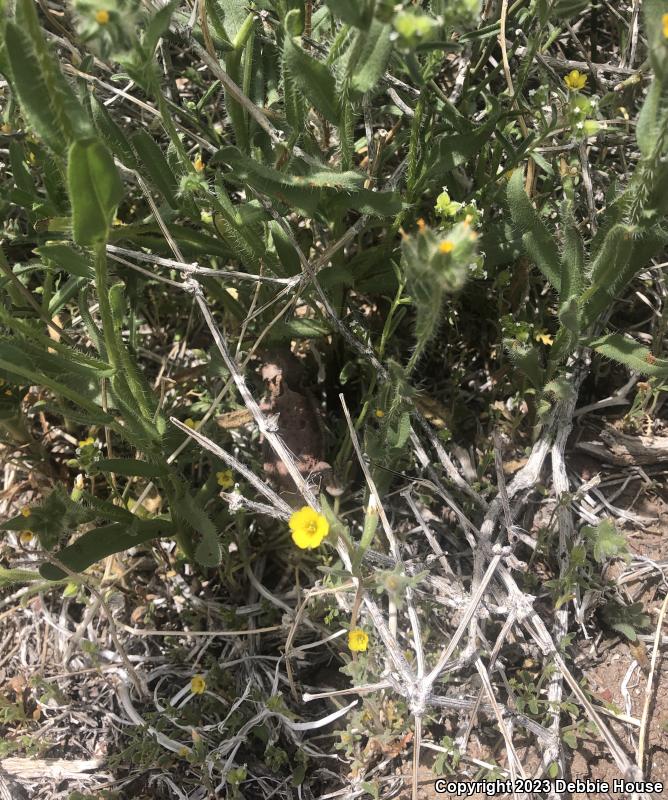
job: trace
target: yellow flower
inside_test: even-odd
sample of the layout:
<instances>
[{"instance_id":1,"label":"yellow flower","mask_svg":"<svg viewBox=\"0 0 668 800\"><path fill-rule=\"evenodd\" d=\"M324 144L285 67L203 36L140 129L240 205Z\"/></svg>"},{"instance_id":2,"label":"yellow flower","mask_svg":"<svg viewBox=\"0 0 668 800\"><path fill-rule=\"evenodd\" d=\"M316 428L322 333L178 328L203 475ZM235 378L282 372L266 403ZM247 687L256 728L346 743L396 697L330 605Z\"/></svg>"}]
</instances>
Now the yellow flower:
<instances>
[{"instance_id":1,"label":"yellow flower","mask_svg":"<svg viewBox=\"0 0 668 800\"><path fill-rule=\"evenodd\" d=\"M325 517L308 506L304 506L299 510L294 512L291 516L289 522L289 526L292 532L292 539L299 548L304 549L312 549L318 547L329 532L329 524Z\"/></svg>"},{"instance_id":2,"label":"yellow flower","mask_svg":"<svg viewBox=\"0 0 668 800\"><path fill-rule=\"evenodd\" d=\"M234 481L233 474L231 469L227 469L216 473L216 477L218 485L222 487L223 489L227 489L234 485Z\"/></svg>"},{"instance_id":3,"label":"yellow flower","mask_svg":"<svg viewBox=\"0 0 668 800\"><path fill-rule=\"evenodd\" d=\"M198 155L195 159L193 163L195 170L199 173L203 171L205 167L204 163L200 155Z\"/></svg>"},{"instance_id":4,"label":"yellow flower","mask_svg":"<svg viewBox=\"0 0 668 800\"><path fill-rule=\"evenodd\" d=\"M447 254L451 253L454 249L455 245L451 240L447 239L439 243L439 251L443 254Z\"/></svg>"},{"instance_id":5,"label":"yellow flower","mask_svg":"<svg viewBox=\"0 0 668 800\"><path fill-rule=\"evenodd\" d=\"M668 39L668 13L666 13L662 15L662 29L664 38Z\"/></svg>"},{"instance_id":6,"label":"yellow flower","mask_svg":"<svg viewBox=\"0 0 668 800\"><path fill-rule=\"evenodd\" d=\"M545 345L549 346L553 345L553 337L549 334L545 332L540 332L534 335L535 340L540 342Z\"/></svg>"},{"instance_id":7,"label":"yellow flower","mask_svg":"<svg viewBox=\"0 0 668 800\"><path fill-rule=\"evenodd\" d=\"M206 687L206 681L202 675L194 675L191 681L191 692L197 695L201 694L205 691Z\"/></svg>"},{"instance_id":8,"label":"yellow flower","mask_svg":"<svg viewBox=\"0 0 668 800\"><path fill-rule=\"evenodd\" d=\"M27 517L31 516L31 509L26 506L21 509L21 515L27 518Z\"/></svg>"},{"instance_id":9,"label":"yellow flower","mask_svg":"<svg viewBox=\"0 0 668 800\"><path fill-rule=\"evenodd\" d=\"M95 14L95 19L98 24L103 26L109 24L110 16L108 11L104 9L99 9Z\"/></svg>"},{"instance_id":10,"label":"yellow flower","mask_svg":"<svg viewBox=\"0 0 668 800\"><path fill-rule=\"evenodd\" d=\"M79 440L78 445L81 448L92 445L95 443L95 439L92 437L87 437L87 438L83 440Z\"/></svg>"},{"instance_id":11,"label":"yellow flower","mask_svg":"<svg viewBox=\"0 0 668 800\"><path fill-rule=\"evenodd\" d=\"M583 88L587 81L587 76L582 74L576 68L565 76L564 81L568 88L572 91L577 91Z\"/></svg>"},{"instance_id":12,"label":"yellow flower","mask_svg":"<svg viewBox=\"0 0 668 800\"><path fill-rule=\"evenodd\" d=\"M348 632L348 647L353 652L363 652L367 650L369 638L366 632L360 629L354 629Z\"/></svg>"},{"instance_id":13,"label":"yellow flower","mask_svg":"<svg viewBox=\"0 0 668 800\"><path fill-rule=\"evenodd\" d=\"M28 530L22 530L19 535L19 541L22 545L26 545L32 541L33 537L33 533Z\"/></svg>"},{"instance_id":14,"label":"yellow flower","mask_svg":"<svg viewBox=\"0 0 668 800\"><path fill-rule=\"evenodd\" d=\"M179 749L178 754L178 756L182 758L187 758L188 754L189 754L189 750L187 747L183 746Z\"/></svg>"},{"instance_id":15,"label":"yellow flower","mask_svg":"<svg viewBox=\"0 0 668 800\"><path fill-rule=\"evenodd\" d=\"M191 429L195 429L196 425L195 421L191 418L187 418L184 422L185 426Z\"/></svg>"},{"instance_id":16,"label":"yellow flower","mask_svg":"<svg viewBox=\"0 0 668 800\"><path fill-rule=\"evenodd\" d=\"M382 418L385 416L385 412L381 409L379 408L375 410L375 416L380 419L381 418Z\"/></svg>"}]
</instances>

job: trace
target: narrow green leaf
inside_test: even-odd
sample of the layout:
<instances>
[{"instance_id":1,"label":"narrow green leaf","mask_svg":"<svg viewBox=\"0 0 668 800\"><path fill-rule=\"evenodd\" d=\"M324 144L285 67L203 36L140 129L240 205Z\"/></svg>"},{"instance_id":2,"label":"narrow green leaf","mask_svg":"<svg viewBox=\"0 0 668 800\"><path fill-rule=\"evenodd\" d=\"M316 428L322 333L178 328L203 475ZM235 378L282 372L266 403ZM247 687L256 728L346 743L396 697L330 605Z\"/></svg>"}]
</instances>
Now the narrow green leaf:
<instances>
[{"instance_id":1,"label":"narrow green leaf","mask_svg":"<svg viewBox=\"0 0 668 800\"><path fill-rule=\"evenodd\" d=\"M28 122L38 135L55 152L62 155L75 136L84 132L90 133L90 128L80 104L47 48L38 25L30 25L27 31L9 20L5 27L4 43L11 72L8 76L15 90L23 112Z\"/></svg>"},{"instance_id":2,"label":"narrow green leaf","mask_svg":"<svg viewBox=\"0 0 668 800\"><path fill-rule=\"evenodd\" d=\"M89 259L69 244L62 242L50 242L35 249L35 252L47 263L57 268L79 277L84 278L94 278L94 273L90 264Z\"/></svg>"},{"instance_id":3,"label":"narrow green leaf","mask_svg":"<svg viewBox=\"0 0 668 800\"><path fill-rule=\"evenodd\" d=\"M102 138L115 156L129 169L139 170L139 165L134 151L124 132L111 116L103 104L93 95L91 99L91 108L95 125Z\"/></svg>"},{"instance_id":4,"label":"narrow green leaf","mask_svg":"<svg viewBox=\"0 0 668 800\"><path fill-rule=\"evenodd\" d=\"M365 3L358 0L325 0L326 4L330 9L333 15L337 17L347 24L362 28L367 27L370 22L369 15L364 13L366 9Z\"/></svg>"},{"instance_id":5,"label":"narrow green leaf","mask_svg":"<svg viewBox=\"0 0 668 800\"><path fill-rule=\"evenodd\" d=\"M142 42L143 47L148 54L152 55L154 52L159 40L168 29L170 24L172 14L180 3L180 0L171 0L153 15L145 32Z\"/></svg>"},{"instance_id":6,"label":"narrow green leaf","mask_svg":"<svg viewBox=\"0 0 668 800\"><path fill-rule=\"evenodd\" d=\"M356 40L350 45L356 51L356 62L353 69L350 84L353 90L362 93L366 93L374 88L385 72L392 52L392 43L391 34L393 29L390 24L386 24L374 19L368 31L358 31L359 44Z\"/></svg>"},{"instance_id":7,"label":"narrow green leaf","mask_svg":"<svg viewBox=\"0 0 668 800\"><path fill-rule=\"evenodd\" d=\"M96 528L84 534L73 543L58 552L56 558L74 573L82 572L93 564L113 554L124 551L155 538L172 535L173 525L170 521L161 519L149 520L136 520L131 528L125 523L114 523ZM45 579L55 581L66 577L67 573L53 564L45 563L40 566L40 573Z\"/></svg>"},{"instance_id":8,"label":"narrow green leaf","mask_svg":"<svg viewBox=\"0 0 668 800\"><path fill-rule=\"evenodd\" d=\"M524 189L524 176L522 170L516 169L508 183L507 197L513 221L522 233L522 241L529 256L555 289L560 293L561 285L560 277L561 269L556 242L534 208Z\"/></svg>"},{"instance_id":9,"label":"narrow green leaf","mask_svg":"<svg viewBox=\"0 0 668 800\"><path fill-rule=\"evenodd\" d=\"M72 210L73 238L76 243L85 246L90 246L106 241L117 207L123 196L123 186L112 157L104 144L96 138L74 142L70 149L68 159L68 188Z\"/></svg>"},{"instance_id":10,"label":"narrow green leaf","mask_svg":"<svg viewBox=\"0 0 668 800\"><path fill-rule=\"evenodd\" d=\"M286 33L284 45L285 66L295 84L305 95L317 111L330 122L335 125L339 125L340 117L340 110L337 100L336 81L326 65L305 53L295 42L293 37L289 35L290 24L300 13L295 10L291 10L286 17Z\"/></svg>"},{"instance_id":11,"label":"narrow green leaf","mask_svg":"<svg viewBox=\"0 0 668 800\"><path fill-rule=\"evenodd\" d=\"M563 236L564 244L561 259L561 276L560 299L565 303L580 294L584 283L585 263L584 246L582 238L572 218L565 218L563 226Z\"/></svg>"},{"instance_id":12,"label":"narrow green leaf","mask_svg":"<svg viewBox=\"0 0 668 800\"><path fill-rule=\"evenodd\" d=\"M117 458L112 459L98 459L95 464L96 468L104 472L112 472L118 475L132 477L136 476L148 478L164 477L168 472L162 465L137 459Z\"/></svg>"},{"instance_id":13,"label":"narrow green leaf","mask_svg":"<svg viewBox=\"0 0 668 800\"><path fill-rule=\"evenodd\" d=\"M138 156L141 165L140 170L158 190L170 206L174 209L178 208L178 202L176 196L177 180L170 166L156 142L145 130L139 130L132 138L132 144Z\"/></svg>"},{"instance_id":14,"label":"narrow green leaf","mask_svg":"<svg viewBox=\"0 0 668 800\"><path fill-rule=\"evenodd\" d=\"M590 346L597 352L604 356L620 363L632 370L651 377L668 377L668 359L656 358L649 349L638 344L632 339L619 334L610 334L591 341Z\"/></svg>"}]
</instances>

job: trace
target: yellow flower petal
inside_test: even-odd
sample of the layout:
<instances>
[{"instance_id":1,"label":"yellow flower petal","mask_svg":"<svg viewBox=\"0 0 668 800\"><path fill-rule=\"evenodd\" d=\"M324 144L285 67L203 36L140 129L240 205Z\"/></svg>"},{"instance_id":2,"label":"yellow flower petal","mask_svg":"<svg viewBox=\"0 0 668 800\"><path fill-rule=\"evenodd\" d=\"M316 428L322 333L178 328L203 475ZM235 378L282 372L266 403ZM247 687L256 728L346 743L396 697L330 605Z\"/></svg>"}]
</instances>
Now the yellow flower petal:
<instances>
[{"instance_id":1,"label":"yellow flower petal","mask_svg":"<svg viewBox=\"0 0 668 800\"><path fill-rule=\"evenodd\" d=\"M31 516L31 509L26 506L21 509L21 515L27 518L27 517Z\"/></svg>"},{"instance_id":2,"label":"yellow flower petal","mask_svg":"<svg viewBox=\"0 0 668 800\"><path fill-rule=\"evenodd\" d=\"M535 340L540 342L545 345L549 346L553 345L553 337L549 334L545 332L540 332L534 335Z\"/></svg>"},{"instance_id":3,"label":"yellow flower petal","mask_svg":"<svg viewBox=\"0 0 668 800\"><path fill-rule=\"evenodd\" d=\"M78 441L78 446L81 448L92 445L95 443L95 439L92 437L87 437L86 439Z\"/></svg>"},{"instance_id":4,"label":"yellow flower petal","mask_svg":"<svg viewBox=\"0 0 668 800\"><path fill-rule=\"evenodd\" d=\"M198 173L203 171L205 167L204 163L201 157L201 156L198 155L195 159L193 163L193 165L195 169Z\"/></svg>"},{"instance_id":5,"label":"yellow flower petal","mask_svg":"<svg viewBox=\"0 0 668 800\"><path fill-rule=\"evenodd\" d=\"M195 429L196 425L195 421L191 418L187 418L184 422L185 426L191 429Z\"/></svg>"},{"instance_id":6,"label":"yellow flower petal","mask_svg":"<svg viewBox=\"0 0 668 800\"><path fill-rule=\"evenodd\" d=\"M439 251L443 254L447 254L451 253L454 249L455 245L451 240L447 239L439 243Z\"/></svg>"},{"instance_id":7,"label":"yellow flower petal","mask_svg":"<svg viewBox=\"0 0 668 800\"><path fill-rule=\"evenodd\" d=\"M376 409L375 412L375 416L380 419L381 417L382 419L385 415L385 412L381 409Z\"/></svg>"},{"instance_id":8,"label":"yellow flower petal","mask_svg":"<svg viewBox=\"0 0 668 800\"><path fill-rule=\"evenodd\" d=\"M289 521L289 525L294 543L301 549L312 549L318 547L329 532L329 524L325 517L308 506L305 506L292 514Z\"/></svg>"},{"instance_id":9,"label":"yellow flower petal","mask_svg":"<svg viewBox=\"0 0 668 800\"><path fill-rule=\"evenodd\" d=\"M19 541L22 545L26 545L32 541L34 537L33 533L28 530L22 530L19 535Z\"/></svg>"},{"instance_id":10,"label":"yellow flower petal","mask_svg":"<svg viewBox=\"0 0 668 800\"><path fill-rule=\"evenodd\" d=\"M191 692L197 695L201 694L205 691L206 687L206 681L202 675L194 675L191 681Z\"/></svg>"},{"instance_id":11,"label":"yellow flower petal","mask_svg":"<svg viewBox=\"0 0 668 800\"><path fill-rule=\"evenodd\" d=\"M104 9L99 9L95 14L95 19L98 24L103 26L109 24L110 16L108 11Z\"/></svg>"},{"instance_id":12,"label":"yellow flower petal","mask_svg":"<svg viewBox=\"0 0 668 800\"><path fill-rule=\"evenodd\" d=\"M662 15L662 29L664 38L668 39L668 13L666 13Z\"/></svg>"},{"instance_id":13,"label":"yellow flower petal","mask_svg":"<svg viewBox=\"0 0 668 800\"><path fill-rule=\"evenodd\" d=\"M354 629L348 632L348 647L353 652L363 652L367 650L369 638L366 632L361 629Z\"/></svg>"}]
</instances>

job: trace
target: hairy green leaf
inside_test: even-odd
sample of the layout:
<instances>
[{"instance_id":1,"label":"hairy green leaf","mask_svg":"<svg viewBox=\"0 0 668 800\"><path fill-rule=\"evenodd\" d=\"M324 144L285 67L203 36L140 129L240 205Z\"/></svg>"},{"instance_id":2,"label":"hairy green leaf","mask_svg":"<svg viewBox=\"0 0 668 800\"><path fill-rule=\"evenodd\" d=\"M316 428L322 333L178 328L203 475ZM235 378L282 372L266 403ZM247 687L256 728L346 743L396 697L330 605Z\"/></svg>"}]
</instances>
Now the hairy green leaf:
<instances>
[{"instance_id":1,"label":"hairy green leaf","mask_svg":"<svg viewBox=\"0 0 668 800\"><path fill-rule=\"evenodd\" d=\"M91 246L106 241L117 207L123 196L123 186L112 157L105 145L97 139L76 141L70 148L68 159L68 186L72 210L73 238L76 243L85 246Z\"/></svg>"},{"instance_id":2,"label":"hairy green leaf","mask_svg":"<svg viewBox=\"0 0 668 800\"><path fill-rule=\"evenodd\" d=\"M534 208L524 189L524 180L523 171L518 169L514 171L512 176L508 183L507 197L513 221L522 234L522 241L528 254L555 289L560 293L561 287L561 266L559 260L557 244Z\"/></svg>"}]
</instances>

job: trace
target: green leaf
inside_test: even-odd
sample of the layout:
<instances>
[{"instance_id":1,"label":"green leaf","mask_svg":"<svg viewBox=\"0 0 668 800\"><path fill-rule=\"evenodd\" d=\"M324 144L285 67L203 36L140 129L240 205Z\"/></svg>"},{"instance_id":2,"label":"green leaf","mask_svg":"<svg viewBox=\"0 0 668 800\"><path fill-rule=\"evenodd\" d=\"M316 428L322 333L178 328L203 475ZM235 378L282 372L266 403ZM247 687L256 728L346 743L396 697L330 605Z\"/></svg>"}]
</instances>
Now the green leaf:
<instances>
[{"instance_id":1,"label":"green leaf","mask_svg":"<svg viewBox=\"0 0 668 800\"><path fill-rule=\"evenodd\" d=\"M629 553L627 541L625 537L618 532L613 521L607 519L599 523L596 527L584 526L582 532L592 547L592 551L596 561L601 563L613 558L627 557Z\"/></svg>"},{"instance_id":2,"label":"green leaf","mask_svg":"<svg viewBox=\"0 0 668 800\"><path fill-rule=\"evenodd\" d=\"M560 293L561 285L561 266L559 260L557 244L534 208L524 189L524 176L522 170L516 169L508 183L507 195L508 201L513 221L522 233L522 240L527 253L555 289Z\"/></svg>"},{"instance_id":3,"label":"green leaf","mask_svg":"<svg viewBox=\"0 0 668 800\"><path fill-rule=\"evenodd\" d=\"M627 623L621 622L614 622L610 623L610 627L625 636L628 640L632 642L636 642L638 638L637 633L633 626Z\"/></svg>"},{"instance_id":4,"label":"green leaf","mask_svg":"<svg viewBox=\"0 0 668 800\"><path fill-rule=\"evenodd\" d=\"M140 170L143 175L148 177L150 181L158 190L170 206L174 209L178 208L178 202L176 196L176 191L178 183L170 166L156 142L146 131L140 130L132 136L132 144L137 154L141 166Z\"/></svg>"},{"instance_id":5,"label":"green leaf","mask_svg":"<svg viewBox=\"0 0 668 800\"><path fill-rule=\"evenodd\" d=\"M538 349L532 346L523 346L518 344L511 340L505 340L504 343L508 350L510 357L514 364L529 380L536 389L541 389L544 383L544 370L542 366Z\"/></svg>"},{"instance_id":6,"label":"green leaf","mask_svg":"<svg viewBox=\"0 0 668 800\"><path fill-rule=\"evenodd\" d=\"M134 150L124 132L111 116L103 104L93 95L91 99L91 106L94 123L101 136L114 155L129 169L141 171Z\"/></svg>"},{"instance_id":7,"label":"green leaf","mask_svg":"<svg viewBox=\"0 0 668 800\"><path fill-rule=\"evenodd\" d=\"M289 34L290 26L299 15L298 10L291 10L286 17L286 33L284 45L285 68L289 73L291 79L304 94L318 112L330 122L338 126L340 119L340 110L337 100L336 81L326 65L305 53L295 42L293 37Z\"/></svg>"},{"instance_id":8,"label":"green leaf","mask_svg":"<svg viewBox=\"0 0 668 800\"><path fill-rule=\"evenodd\" d=\"M438 174L438 179L479 154L483 146L489 139L492 128L487 125L478 130L473 130L469 133L447 135L442 137L439 142L436 159L433 164L433 171Z\"/></svg>"},{"instance_id":9,"label":"green leaf","mask_svg":"<svg viewBox=\"0 0 668 800\"><path fill-rule=\"evenodd\" d=\"M580 294L584 281L585 265L584 246L583 241L575 222L570 217L563 221L564 245L561 257L561 275L560 298L562 302L568 302Z\"/></svg>"},{"instance_id":10,"label":"green leaf","mask_svg":"<svg viewBox=\"0 0 668 800\"><path fill-rule=\"evenodd\" d=\"M222 555L221 547L216 528L209 517L186 491L181 491L178 499L179 505L178 516L186 522L188 526L200 534L200 540L195 550L195 558L204 567L215 567L220 563Z\"/></svg>"},{"instance_id":11,"label":"green leaf","mask_svg":"<svg viewBox=\"0 0 668 800\"><path fill-rule=\"evenodd\" d=\"M81 253L72 246L63 242L50 242L35 249L35 252L46 262L54 266L75 276L92 279L94 277L94 273L88 258Z\"/></svg>"},{"instance_id":12,"label":"green leaf","mask_svg":"<svg viewBox=\"0 0 668 800\"><path fill-rule=\"evenodd\" d=\"M350 84L352 90L362 93L366 93L374 88L385 72L392 52L392 42L391 38L392 26L388 24L384 24L374 19L368 31L359 31L356 39L350 46L355 55L355 63L353 67Z\"/></svg>"},{"instance_id":13,"label":"green leaf","mask_svg":"<svg viewBox=\"0 0 668 800\"><path fill-rule=\"evenodd\" d=\"M365 4L359 0L325 0L326 4L330 9L333 15L337 17L347 24L362 28L368 27L369 19L369 15L364 13L365 9Z\"/></svg>"},{"instance_id":14,"label":"green leaf","mask_svg":"<svg viewBox=\"0 0 668 800\"><path fill-rule=\"evenodd\" d=\"M98 459L95 463L96 468L104 472L112 472L118 475L131 477L136 476L152 478L164 477L167 473L167 469L162 465L136 459L118 458L111 459Z\"/></svg>"},{"instance_id":15,"label":"green leaf","mask_svg":"<svg viewBox=\"0 0 668 800\"><path fill-rule=\"evenodd\" d=\"M40 579L40 574L37 572L21 569L7 569L3 567L0 567L0 588L4 588L11 585L29 583Z\"/></svg>"},{"instance_id":16,"label":"green leaf","mask_svg":"<svg viewBox=\"0 0 668 800\"><path fill-rule=\"evenodd\" d=\"M96 528L84 534L73 543L58 552L56 558L74 573L82 572L93 564L113 554L124 551L155 538L167 536L173 534L173 524L168 520L159 519L149 520L135 519L130 528L126 523L114 523ZM40 573L44 579L54 581L67 577L67 573L53 564L45 563L40 566Z\"/></svg>"},{"instance_id":17,"label":"green leaf","mask_svg":"<svg viewBox=\"0 0 668 800\"><path fill-rule=\"evenodd\" d=\"M638 344L634 340L619 334L609 334L590 342L590 346L597 352L604 356L620 363L632 370L651 377L668 377L668 359L656 358L650 350Z\"/></svg>"},{"instance_id":18,"label":"green leaf","mask_svg":"<svg viewBox=\"0 0 668 800\"><path fill-rule=\"evenodd\" d=\"M112 157L105 145L97 139L90 139L75 142L70 149L68 159L68 189L72 208L73 238L76 243L85 246L92 246L106 241L117 207L123 196L123 186Z\"/></svg>"},{"instance_id":19,"label":"green leaf","mask_svg":"<svg viewBox=\"0 0 668 800\"><path fill-rule=\"evenodd\" d=\"M34 2L30 0L19 0L17 5L16 22L7 21L4 31L4 46L11 75L7 75L14 88L26 119L36 132L54 152L62 155L70 143L76 138L86 137L92 135L92 128L83 108L60 70L56 61L47 45L40 27Z\"/></svg>"},{"instance_id":20,"label":"green leaf","mask_svg":"<svg viewBox=\"0 0 668 800\"><path fill-rule=\"evenodd\" d=\"M662 17L667 11L665 0L644 0L643 5L645 33L647 40L651 65L658 79L665 82L668 75L668 54L666 46L666 39L663 33Z\"/></svg>"},{"instance_id":21,"label":"green leaf","mask_svg":"<svg viewBox=\"0 0 668 800\"><path fill-rule=\"evenodd\" d=\"M303 175L288 174L266 166L246 156L234 147L221 148L214 158L214 162L223 161L232 168L232 173L223 177L234 182L240 180L257 190L301 210L312 217L321 202L333 202L342 207L372 214L390 215L398 212L402 206L399 196L391 192L375 192L363 188L365 177L356 171L339 172L323 169L312 169Z\"/></svg>"},{"instance_id":22,"label":"green leaf","mask_svg":"<svg viewBox=\"0 0 668 800\"><path fill-rule=\"evenodd\" d=\"M142 43L144 49L148 54L153 55L159 40L168 29L170 24L172 14L180 3L180 0L171 0L167 4L162 7L151 19L149 24L145 32Z\"/></svg>"}]
</instances>

